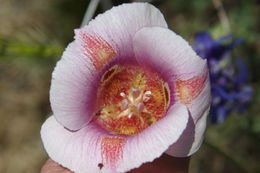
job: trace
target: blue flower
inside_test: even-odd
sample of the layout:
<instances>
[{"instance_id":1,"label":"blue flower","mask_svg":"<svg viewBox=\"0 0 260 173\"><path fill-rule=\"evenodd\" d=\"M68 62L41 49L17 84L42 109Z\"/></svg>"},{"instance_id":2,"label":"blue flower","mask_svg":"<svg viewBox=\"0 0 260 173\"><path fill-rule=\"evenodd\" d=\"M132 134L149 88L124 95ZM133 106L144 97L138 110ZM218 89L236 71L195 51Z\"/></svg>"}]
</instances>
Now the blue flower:
<instances>
[{"instance_id":1,"label":"blue flower","mask_svg":"<svg viewBox=\"0 0 260 173\"><path fill-rule=\"evenodd\" d=\"M231 53L232 49L241 43L243 39L232 40L232 35L227 35L220 38L215 41L208 32L202 32L195 35L195 44L194 49L203 59L207 59L210 73L210 77L212 88L211 118L211 122L216 123L223 122L228 115L233 111L241 112L245 110L252 96L253 91L251 87L247 84L248 76L248 72L247 68L245 64L242 60L238 59L234 61L231 60Z\"/></svg>"}]
</instances>

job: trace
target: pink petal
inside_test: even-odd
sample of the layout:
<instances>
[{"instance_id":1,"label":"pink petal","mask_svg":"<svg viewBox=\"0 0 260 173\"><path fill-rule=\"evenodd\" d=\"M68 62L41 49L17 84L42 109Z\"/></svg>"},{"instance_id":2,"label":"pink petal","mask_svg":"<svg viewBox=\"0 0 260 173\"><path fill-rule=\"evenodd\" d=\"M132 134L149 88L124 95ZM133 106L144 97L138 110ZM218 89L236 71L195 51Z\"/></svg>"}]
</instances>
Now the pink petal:
<instances>
[{"instance_id":1,"label":"pink petal","mask_svg":"<svg viewBox=\"0 0 260 173\"><path fill-rule=\"evenodd\" d=\"M176 157L184 157L188 156L193 144L195 136L195 125L193 120L191 116L189 116L189 118L187 126L181 136L176 143L172 144L167 150L165 153L166 153L169 155Z\"/></svg>"},{"instance_id":2,"label":"pink petal","mask_svg":"<svg viewBox=\"0 0 260 173\"><path fill-rule=\"evenodd\" d=\"M195 125L200 118L201 118L205 111L209 109L211 102L211 89L209 81L209 76L207 76L207 78L204 85L205 85L202 89L198 96L194 99L193 99L191 103L187 104L187 106L189 110L190 111L195 123Z\"/></svg>"},{"instance_id":3,"label":"pink petal","mask_svg":"<svg viewBox=\"0 0 260 173\"><path fill-rule=\"evenodd\" d=\"M129 137L124 147L123 154L123 158L118 170L120 172L124 172L131 169L139 167L143 163L152 161L157 158L161 156L164 151L166 151L169 146L177 141L183 132L187 125L189 116L187 110L185 106L178 104L174 104L169 110L167 115L162 119L142 132L134 136Z\"/></svg>"},{"instance_id":4,"label":"pink petal","mask_svg":"<svg viewBox=\"0 0 260 173\"><path fill-rule=\"evenodd\" d=\"M90 121L92 117L93 105L95 97L95 90L97 74L95 73L95 69L92 67L91 62L85 59L80 54L74 41L67 48L63 54L61 60L57 64L54 71L52 76L52 80L50 92L50 98L51 106L57 121L67 128L73 130L77 130L84 126Z\"/></svg>"},{"instance_id":5,"label":"pink petal","mask_svg":"<svg viewBox=\"0 0 260 173\"><path fill-rule=\"evenodd\" d=\"M201 73L206 65L206 61L196 55L196 54L191 47L183 38L176 34L172 31L166 28L158 27L148 27L144 28L137 32L134 38L134 47L135 55L139 64L149 66L158 70L168 81L172 81L175 79L188 79Z\"/></svg>"},{"instance_id":6,"label":"pink petal","mask_svg":"<svg viewBox=\"0 0 260 173\"><path fill-rule=\"evenodd\" d=\"M102 138L101 145L102 159L103 161L102 166L105 166L105 170L106 169L112 172L116 172L117 167L120 161L122 160L123 156L123 148L125 145L127 138L119 137L111 136L113 137L106 137Z\"/></svg>"},{"instance_id":7,"label":"pink petal","mask_svg":"<svg viewBox=\"0 0 260 173\"><path fill-rule=\"evenodd\" d=\"M42 127L41 132L41 137L45 148L47 152L51 159L65 167L70 169L70 170L78 173L95 172L100 172L100 163L102 163L101 147L100 143L102 138L103 137L107 136L99 130L96 126L90 124L80 130L76 132L72 132L66 129L57 122L53 116L46 120Z\"/></svg>"},{"instance_id":8,"label":"pink petal","mask_svg":"<svg viewBox=\"0 0 260 173\"><path fill-rule=\"evenodd\" d=\"M205 86L208 81L207 82L208 77L208 73L205 67L205 72L199 75L186 80L177 79L174 81L176 92L177 99L183 104L189 104L197 97L198 97L201 92Z\"/></svg>"},{"instance_id":9,"label":"pink petal","mask_svg":"<svg viewBox=\"0 0 260 173\"><path fill-rule=\"evenodd\" d=\"M188 126L183 135L178 141L178 142L170 147L167 153L173 156L180 157L184 157L194 153L199 147L202 141L204 132L206 125L206 118L207 116L211 98L208 71L206 61L197 56L196 54L187 42L173 32L165 28L157 27L147 27L138 31L134 38L134 49L137 61L141 64L158 70L166 79L171 87L171 91L174 92L175 98L174 96L175 102L184 104L188 107L192 119L189 120Z\"/></svg>"},{"instance_id":10,"label":"pink petal","mask_svg":"<svg viewBox=\"0 0 260 173\"><path fill-rule=\"evenodd\" d=\"M174 92L175 96L175 101L184 104L186 104L190 111L196 125L197 120L203 115L203 113L209 106L211 97L208 71L206 61L196 55L196 54L193 50L184 39L177 35L173 32L165 28L157 27L148 27L142 29L138 31L134 38L134 49L136 56L137 60L140 64L154 68L158 70L166 79L171 87L171 92Z\"/></svg>"},{"instance_id":11,"label":"pink petal","mask_svg":"<svg viewBox=\"0 0 260 173\"><path fill-rule=\"evenodd\" d=\"M96 40L103 40L102 43L101 45L103 45L109 44L110 49L108 55L105 57L109 57L107 61L111 60L113 55L120 58L129 57L133 58L133 52L132 43L133 37L137 31L144 27L149 26L156 26L167 27L166 21L165 21L163 16L159 10L150 4L146 3L132 3L130 4L125 4L114 7L108 11L103 14L99 15L86 26L80 29L75 30L76 35L75 38L77 43L87 58L94 59L96 57L87 52L94 51L89 46L85 52L83 51L86 49L86 45L94 45L94 49L100 47L101 52L103 49Z\"/></svg>"},{"instance_id":12,"label":"pink petal","mask_svg":"<svg viewBox=\"0 0 260 173\"><path fill-rule=\"evenodd\" d=\"M93 65L97 70L101 70L111 59L115 57L117 53L115 51L113 47L105 40L101 37L96 34L87 34L86 32L82 32L80 31L76 33L80 34L79 35L80 41L79 47L81 50L83 56L84 56L91 61Z\"/></svg>"},{"instance_id":13,"label":"pink petal","mask_svg":"<svg viewBox=\"0 0 260 173\"><path fill-rule=\"evenodd\" d=\"M191 155L195 153L200 147L203 141L204 135L206 129L207 119L208 114L210 109L209 108L211 107L208 107L204 112L200 118L196 123L196 125L195 125L192 117L190 115L189 121L186 128L183 133L181 137L179 138L177 142L170 146L166 152L167 154L176 157L186 157Z\"/></svg>"},{"instance_id":14,"label":"pink petal","mask_svg":"<svg viewBox=\"0 0 260 173\"><path fill-rule=\"evenodd\" d=\"M210 107L208 107L204 112L200 118L200 119L197 120L195 128L195 132L194 141L191 148L189 153L188 156L194 154L200 147L203 141L204 135L206 128L207 122L207 118L209 113Z\"/></svg>"},{"instance_id":15,"label":"pink petal","mask_svg":"<svg viewBox=\"0 0 260 173\"><path fill-rule=\"evenodd\" d=\"M100 169L105 172L111 173L118 172L125 172L134 168L139 167L142 163L149 162L162 155L163 152L180 137L187 124L189 115L185 106L177 104L170 108L167 116L141 133L137 135L129 137L111 136L92 123L89 124L85 127L76 132L72 132L67 130L63 127L51 116L43 125L41 131L41 135L45 149L52 159L63 166L77 173L93 172L100 172Z\"/></svg>"},{"instance_id":16,"label":"pink petal","mask_svg":"<svg viewBox=\"0 0 260 173\"><path fill-rule=\"evenodd\" d=\"M204 115L205 110L209 109L209 108L211 101L211 89L209 79L208 71L205 67L203 72L198 75L186 80L177 80L175 81L176 97L177 101L182 103L186 105L191 113L191 115L193 119L195 124L197 123L198 119L200 119L202 115Z\"/></svg>"}]
</instances>

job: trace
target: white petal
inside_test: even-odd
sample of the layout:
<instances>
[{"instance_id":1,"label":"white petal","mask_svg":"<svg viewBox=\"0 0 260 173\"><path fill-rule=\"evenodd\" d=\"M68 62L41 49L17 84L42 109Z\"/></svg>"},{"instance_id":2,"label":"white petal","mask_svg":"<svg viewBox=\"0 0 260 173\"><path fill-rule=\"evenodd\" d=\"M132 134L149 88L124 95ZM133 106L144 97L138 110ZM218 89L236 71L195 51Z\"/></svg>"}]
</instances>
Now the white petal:
<instances>
[{"instance_id":1,"label":"white petal","mask_svg":"<svg viewBox=\"0 0 260 173\"><path fill-rule=\"evenodd\" d=\"M156 26L167 27L166 21L165 21L163 16L159 10L152 5L147 3L131 3L125 4L114 7L110 10L103 14L99 15L86 26L80 29L76 30L76 40L79 45L84 45L84 39L82 39L80 33L84 33L88 35L92 35L100 37L110 44L114 48L117 53L117 57L123 58L124 57L129 57L134 58L133 49L133 43L132 41L134 36L137 31L144 27L151 26Z\"/></svg>"},{"instance_id":2,"label":"white petal","mask_svg":"<svg viewBox=\"0 0 260 173\"><path fill-rule=\"evenodd\" d=\"M202 72L206 65L206 61L196 55L196 54L191 47L183 38L176 34L172 31L166 28L158 27L146 27L137 32L134 38L134 49L137 60L139 64L149 66L155 69L159 72L169 80L172 78L175 79L187 79L202 73Z\"/></svg>"},{"instance_id":3,"label":"white petal","mask_svg":"<svg viewBox=\"0 0 260 173\"><path fill-rule=\"evenodd\" d=\"M50 91L50 100L52 109L56 119L60 123L67 128L71 130L77 130L81 128L88 123L91 119L93 114L93 110L95 99L97 76L94 69L89 61L80 55L75 42L72 42L67 48L63 54L61 60L58 62L52 75L52 79Z\"/></svg>"}]
</instances>

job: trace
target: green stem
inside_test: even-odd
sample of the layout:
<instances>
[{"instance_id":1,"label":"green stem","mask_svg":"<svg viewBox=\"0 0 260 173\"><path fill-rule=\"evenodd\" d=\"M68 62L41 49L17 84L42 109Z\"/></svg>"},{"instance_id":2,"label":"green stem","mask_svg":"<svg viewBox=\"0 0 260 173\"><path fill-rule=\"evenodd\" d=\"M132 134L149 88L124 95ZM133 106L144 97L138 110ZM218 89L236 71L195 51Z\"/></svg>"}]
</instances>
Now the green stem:
<instances>
[{"instance_id":1,"label":"green stem","mask_svg":"<svg viewBox=\"0 0 260 173\"><path fill-rule=\"evenodd\" d=\"M32 44L16 43L10 42L6 43L6 42L0 40L0 45L1 49L0 53L0 57L42 57L46 58L47 57L58 57L61 55L63 48L62 46L56 45L42 45Z\"/></svg>"}]
</instances>

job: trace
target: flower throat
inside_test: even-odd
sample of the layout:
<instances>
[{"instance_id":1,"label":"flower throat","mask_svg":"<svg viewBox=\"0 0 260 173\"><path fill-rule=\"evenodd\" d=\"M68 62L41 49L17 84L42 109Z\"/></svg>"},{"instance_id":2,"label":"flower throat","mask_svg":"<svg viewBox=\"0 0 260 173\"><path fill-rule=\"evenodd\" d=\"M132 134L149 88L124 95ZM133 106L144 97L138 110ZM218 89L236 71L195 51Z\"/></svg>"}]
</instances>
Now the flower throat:
<instances>
[{"instance_id":1,"label":"flower throat","mask_svg":"<svg viewBox=\"0 0 260 173\"><path fill-rule=\"evenodd\" d=\"M111 68L103 75L98 89L97 100L98 110L96 114L96 121L100 126L111 134L128 135L134 135L142 131L164 117L168 108L170 100L170 94L168 84L162 80L158 74L142 68L138 66L122 66L116 65Z\"/></svg>"}]
</instances>

